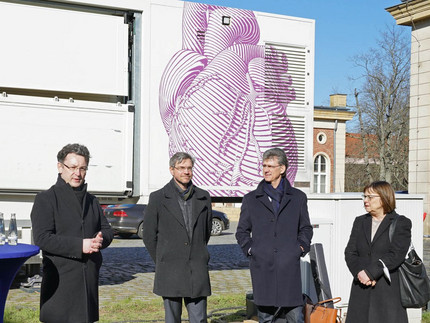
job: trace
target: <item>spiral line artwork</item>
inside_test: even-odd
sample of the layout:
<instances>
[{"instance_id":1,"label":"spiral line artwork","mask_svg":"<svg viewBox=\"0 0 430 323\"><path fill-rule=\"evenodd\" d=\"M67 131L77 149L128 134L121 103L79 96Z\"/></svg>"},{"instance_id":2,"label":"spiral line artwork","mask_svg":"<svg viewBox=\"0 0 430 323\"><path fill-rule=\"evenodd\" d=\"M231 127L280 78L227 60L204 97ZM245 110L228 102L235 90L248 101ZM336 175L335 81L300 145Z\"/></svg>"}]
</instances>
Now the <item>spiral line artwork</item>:
<instances>
[{"instance_id":1,"label":"spiral line artwork","mask_svg":"<svg viewBox=\"0 0 430 323\"><path fill-rule=\"evenodd\" d=\"M164 70L159 89L159 109L163 124L169 137L169 157L179 151L186 151L196 158L193 181L196 185L208 188L211 196L242 196L253 188L261 181L262 169L262 152L275 146L285 150L290 164L287 173L288 180L293 184L297 171L297 145L292 125L287 116L286 110L288 103L295 99L295 93L288 72L288 58L271 48L269 57L265 57L265 45L258 45L260 32L257 20L252 11L188 2L184 2L182 34L182 48L175 53ZM272 122L282 123L282 138L273 143ZM269 63L276 67L270 76L270 87L265 72ZM233 17L230 26L221 25L222 16Z\"/></svg>"}]
</instances>

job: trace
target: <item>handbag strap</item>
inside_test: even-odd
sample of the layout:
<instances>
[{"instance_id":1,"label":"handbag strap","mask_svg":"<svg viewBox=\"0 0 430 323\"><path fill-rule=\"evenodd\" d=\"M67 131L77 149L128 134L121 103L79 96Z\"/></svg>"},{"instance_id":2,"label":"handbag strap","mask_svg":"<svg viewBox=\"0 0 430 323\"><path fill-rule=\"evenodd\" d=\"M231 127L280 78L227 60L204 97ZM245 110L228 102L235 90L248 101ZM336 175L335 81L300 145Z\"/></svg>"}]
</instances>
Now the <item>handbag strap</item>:
<instances>
[{"instance_id":1,"label":"handbag strap","mask_svg":"<svg viewBox=\"0 0 430 323\"><path fill-rule=\"evenodd\" d=\"M399 218L399 215L397 214L395 214L395 216L393 220L390 225L389 232L389 238L390 244L392 241L392 237L394 233L398 218ZM412 249L414 249L414 247L412 241L412 239L410 245L410 250L408 252Z\"/></svg>"},{"instance_id":2,"label":"handbag strap","mask_svg":"<svg viewBox=\"0 0 430 323\"><path fill-rule=\"evenodd\" d=\"M395 214L395 216L393 220L390 225L389 232L389 239L390 243L392 241L392 237L394 233L398 218L399 218L399 215L397 214Z\"/></svg>"},{"instance_id":3,"label":"handbag strap","mask_svg":"<svg viewBox=\"0 0 430 323\"><path fill-rule=\"evenodd\" d=\"M335 304L341 301L341 297L336 297L334 298L333 298L321 301L316 304L315 305L315 306L322 305L329 302L333 302L333 304Z\"/></svg>"}]
</instances>

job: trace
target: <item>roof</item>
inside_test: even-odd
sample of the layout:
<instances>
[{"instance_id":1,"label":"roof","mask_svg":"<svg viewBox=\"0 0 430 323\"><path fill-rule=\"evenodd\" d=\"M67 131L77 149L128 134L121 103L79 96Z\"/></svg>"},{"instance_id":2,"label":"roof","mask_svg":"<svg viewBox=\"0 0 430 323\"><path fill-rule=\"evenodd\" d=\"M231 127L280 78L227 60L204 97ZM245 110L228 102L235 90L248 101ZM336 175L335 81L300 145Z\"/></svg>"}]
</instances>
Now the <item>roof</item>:
<instances>
[{"instance_id":1,"label":"roof","mask_svg":"<svg viewBox=\"0 0 430 323\"><path fill-rule=\"evenodd\" d=\"M355 158L364 158L364 152L362 138L360 133L346 133L346 137L345 154L346 157ZM377 139L376 135L366 135L368 150L368 158L379 158L379 153L377 147L375 143Z\"/></svg>"}]
</instances>

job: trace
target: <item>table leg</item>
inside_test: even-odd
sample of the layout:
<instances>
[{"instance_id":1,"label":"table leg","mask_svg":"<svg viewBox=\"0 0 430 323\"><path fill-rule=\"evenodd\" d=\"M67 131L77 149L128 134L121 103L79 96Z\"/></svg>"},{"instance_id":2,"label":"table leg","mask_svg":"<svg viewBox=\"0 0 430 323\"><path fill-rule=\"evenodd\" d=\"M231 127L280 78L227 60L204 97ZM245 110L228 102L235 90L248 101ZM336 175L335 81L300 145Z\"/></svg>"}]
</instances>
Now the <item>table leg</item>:
<instances>
[{"instance_id":1,"label":"table leg","mask_svg":"<svg viewBox=\"0 0 430 323\"><path fill-rule=\"evenodd\" d=\"M0 259L0 268L1 273L0 282L0 323L3 323L5 305L8 293L9 290L15 276L20 268L29 257L20 258Z\"/></svg>"}]
</instances>

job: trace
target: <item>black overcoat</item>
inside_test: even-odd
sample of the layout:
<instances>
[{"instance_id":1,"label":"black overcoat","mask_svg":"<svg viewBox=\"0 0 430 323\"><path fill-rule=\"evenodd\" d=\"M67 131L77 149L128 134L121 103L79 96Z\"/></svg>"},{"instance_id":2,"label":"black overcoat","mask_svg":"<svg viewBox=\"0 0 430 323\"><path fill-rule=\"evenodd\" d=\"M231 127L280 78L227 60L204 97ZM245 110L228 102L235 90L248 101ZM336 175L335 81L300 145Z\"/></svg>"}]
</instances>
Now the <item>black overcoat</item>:
<instances>
[{"instance_id":1,"label":"black overcoat","mask_svg":"<svg viewBox=\"0 0 430 323\"><path fill-rule=\"evenodd\" d=\"M245 255L251 250L250 265L254 300L256 304L262 306L293 307L303 305L300 263L300 257L309 251L313 232L308 213L306 193L292 187L287 180L284 180L284 191L278 215L274 211L272 205L267 195L263 190L264 180L259 184L256 190L244 195L236 236L237 240ZM303 253L300 245L305 249Z\"/></svg>"},{"instance_id":2,"label":"black overcoat","mask_svg":"<svg viewBox=\"0 0 430 323\"><path fill-rule=\"evenodd\" d=\"M372 215L368 214L357 217L354 222L349 241L345 250L345 261L354 278L352 284L347 313L347 323L378 323L382 322L399 323L408 322L406 310L402 306L400 300L398 268L404 260L411 241L411 220L403 216L399 216L391 244L389 238L389 227L397 213L393 212L386 215L380 225L372 241L371 240ZM375 287L367 287L361 284L356 277L363 268L371 279L377 281ZM381 259L390 272L391 284L385 277L383 271L383 264L378 260Z\"/></svg>"},{"instance_id":3,"label":"black overcoat","mask_svg":"<svg viewBox=\"0 0 430 323\"><path fill-rule=\"evenodd\" d=\"M59 176L56 184L46 191L40 193L36 197L31 214L34 242L42 249L43 259L43 276L40 300L40 321L49 323L54 322L71 323L94 322L99 320L98 291L98 282L99 272L102 262L102 256L100 252L89 254L83 254L83 238L92 238L101 230L103 237L102 248L106 248L111 242L113 238L113 232L97 200L93 195L86 193L84 199L84 207L82 207L71 186Z\"/></svg>"},{"instance_id":4,"label":"black overcoat","mask_svg":"<svg viewBox=\"0 0 430 323\"><path fill-rule=\"evenodd\" d=\"M207 192L195 186L192 198L192 240L190 241L181 209L177 198L177 194L173 179L161 189L150 194L148 205L145 211L143 226L143 240L146 247L155 264L154 293L164 297L190 297L194 298L207 296L211 294L210 280L208 271L209 253L207 247L211 232L212 220L211 198Z\"/></svg>"}]
</instances>

